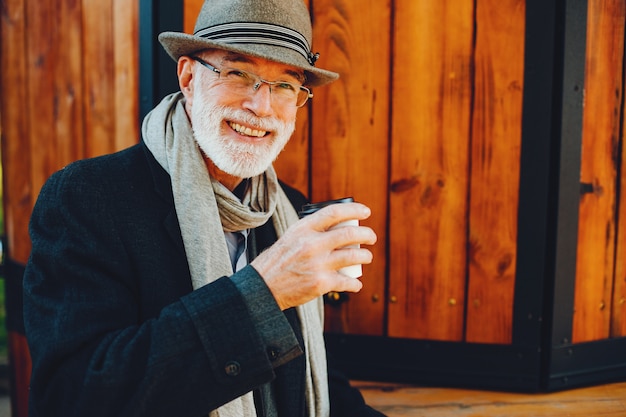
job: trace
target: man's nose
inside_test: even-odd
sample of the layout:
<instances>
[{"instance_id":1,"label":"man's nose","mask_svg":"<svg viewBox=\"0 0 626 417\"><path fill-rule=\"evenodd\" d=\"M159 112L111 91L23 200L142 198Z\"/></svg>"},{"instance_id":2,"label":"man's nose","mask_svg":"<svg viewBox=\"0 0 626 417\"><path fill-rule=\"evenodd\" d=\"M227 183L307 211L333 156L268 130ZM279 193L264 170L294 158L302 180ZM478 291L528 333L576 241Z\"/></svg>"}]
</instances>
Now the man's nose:
<instances>
[{"instance_id":1,"label":"man's nose","mask_svg":"<svg viewBox=\"0 0 626 417\"><path fill-rule=\"evenodd\" d=\"M245 107L260 117L271 115L273 110L272 107L271 87L269 84L259 81L253 86L253 90L249 96L245 103Z\"/></svg>"}]
</instances>

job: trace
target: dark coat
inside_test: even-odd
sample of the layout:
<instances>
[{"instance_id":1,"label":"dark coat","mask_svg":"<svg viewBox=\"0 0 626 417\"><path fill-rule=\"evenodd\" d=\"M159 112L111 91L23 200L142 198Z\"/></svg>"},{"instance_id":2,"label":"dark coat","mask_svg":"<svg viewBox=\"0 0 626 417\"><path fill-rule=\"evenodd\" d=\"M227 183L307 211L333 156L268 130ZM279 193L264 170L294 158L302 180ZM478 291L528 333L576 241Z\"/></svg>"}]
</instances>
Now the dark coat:
<instances>
[{"instance_id":1,"label":"dark coat","mask_svg":"<svg viewBox=\"0 0 626 417\"><path fill-rule=\"evenodd\" d=\"M303 359L299 323L293 311L281 312L261 278L251 266L194 291L175 211L169 175L163 170L142 143L121 152L72 164L52 176L43 187L31 218L32 253L24 276L24 320L33 362L29 410L31 417L112 416L199 417L236 397L271 381L275 383L279 413L288 417L304 415ZM380 415L364 405L361 396L347 385L346 380L331 373L330 387L334 410L349 410L351 415ZM277 239L273 226L267 224L254 230L253 237L257 253ZM285 191L296 208L305 201L301 193L285 186ZM260 327L258 317L269 319L270 326ZM344 411L336 411L335 415L346 415Z\"/></svg>"}]
</instances>

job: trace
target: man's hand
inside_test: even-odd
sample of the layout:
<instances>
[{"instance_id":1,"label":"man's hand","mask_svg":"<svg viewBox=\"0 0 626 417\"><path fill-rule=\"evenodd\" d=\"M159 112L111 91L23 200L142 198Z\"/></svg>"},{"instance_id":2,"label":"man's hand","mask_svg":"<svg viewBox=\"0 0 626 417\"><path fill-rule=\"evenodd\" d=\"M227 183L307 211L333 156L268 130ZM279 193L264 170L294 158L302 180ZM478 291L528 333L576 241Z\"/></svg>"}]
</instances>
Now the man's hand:
<instances>
[{"instance_id":1,"label":"man's hand","mask_svg":"<svg viewBox=\"0 0 626 417\"><path fill-rule=\"evenodd\" d=\"M350 226L329 230L334 225L352 219L364 220L372 214L369 208L359 203L345 203L328 206L300 220L289 228L283 236L269 248L260 254L251 264L264 279L281 309L285 309L303 304L331 291L344 292L342 291L357 292L363 287L360 280L340 274L337 270L350 265L371 263L373 257L370 250L363 248L344 248L349 245L373 245L378 237L371 228L362 226Z\"/></svg>"}]
</instances>

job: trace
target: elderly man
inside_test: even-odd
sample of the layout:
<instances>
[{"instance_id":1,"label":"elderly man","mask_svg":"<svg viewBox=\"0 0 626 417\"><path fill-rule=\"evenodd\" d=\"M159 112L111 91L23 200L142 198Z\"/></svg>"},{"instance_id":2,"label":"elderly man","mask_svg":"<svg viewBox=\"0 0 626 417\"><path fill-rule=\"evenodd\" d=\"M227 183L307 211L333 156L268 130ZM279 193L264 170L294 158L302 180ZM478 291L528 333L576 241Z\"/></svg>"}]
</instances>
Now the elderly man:
<instances>
[{"instance_id":1,"label":"elderly man","mask_svg":"<svg viewBox=\"0 0 626 417\"><path fill-rule=\"evenodd\" d=\"M314 67L317 56L311 52L311 18L301 0L207 0L198 18L194 35L166 32L158 39L177 63L180 91L165 98L144 120L141 143L118 153L72 164L52 176L42 190L31 219L32 252L25 275L25 323L33 361L30 415L39 417L206 416L379 416L342 377L328 368L323 338L322 294L331 291L360 291L361 281L336 272L344 266L371 262L371 252L365 248L345 249L350 245L373 244L377 237L370 228L359 226L328 229L346 220L368 218L370 209L356 202L327 207L299 221L296 212L305 201L301 194L278 181L271 164L293 133L296 111L312 96L310 88L332 82L337 74Z\"/></svg>"}]
</instances>

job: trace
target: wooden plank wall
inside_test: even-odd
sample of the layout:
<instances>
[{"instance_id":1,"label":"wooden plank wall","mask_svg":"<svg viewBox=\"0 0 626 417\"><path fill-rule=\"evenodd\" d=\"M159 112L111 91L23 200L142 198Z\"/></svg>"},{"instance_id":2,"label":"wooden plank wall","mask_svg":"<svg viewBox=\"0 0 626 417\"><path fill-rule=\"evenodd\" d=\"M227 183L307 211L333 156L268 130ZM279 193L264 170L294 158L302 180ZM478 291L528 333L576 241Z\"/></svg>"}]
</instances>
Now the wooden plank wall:
<instances>
[{"instance_id":1,"label":"wooden plank wall","mask_svg":"<svg viewBox=\"0 0 626 417\"><path fill-rule=\"evenodd\" d=\"M517 222L521 139L524 61L525 1L515 0L477 1L476 20L476 38L473 115L472 121L470 187L469 192L469 265L466 332L465 340L469 342L492 343L510 343L512 337L513 309L517 245Z\"/></svg>"},{"instance_id":2,"label":"wooden plank wall","mask_svg":"<svg viewBox=\"0 0 626 417\"><path fill-rule=\"evenodd\" d=\"M352 194L375 210L371 223L387 246L384 254L375 246L376 262L365 269L366 289L339 308L329 307L328 330L359 334L387 334L393 336L459 341L464 340L498 343L510 341L514 281L518 170L522 91L523 57L524 2L480 2L476 11L473 1L460 1L452 8L438 2L373 2L355 7L349 2L314 0L315 34L322 56L321 63L342 74L340 81L316 93L312 106L311 177L310 195L314 201ZM473 140L473 156L490 155L480 166L474 165L472 200L469 195L470 144ZM464 321L469 260L472 266L470 284L473 310ZM467 255L469 206L474 242L471 252ZM478 23L486 29L476 41L474 30ZM380 64L390 55L392 72ZM388 288L384 287L384 272L388 269ZM390 180L384 178L390 160ZM485 64L474 73L476 62ZM392 91L391 96L385 93L386 84ZM278 166L288 159L281 155ZM391 125L385 118L391 113Z\"/></svg>"},{"instance_id":3,"label":"wooden plank wall","mask_svg":"<svg viewBox=\"0 0 626 417\"><path fill-rule=\"evenodd\" d=\"M98 155L126 147L137 142L139 133L138 120L138 3L119 0L99 2L60 0L7 0L4 5L2 31L2 119L3 139L2 143L5 201L5 221L8 244L13 261L25 264L31 248L26 228L30 213L43 182L55 171L74 160Z\"/></svg>"},{"instance_id":4,"label":"wooden plank wall","mask_svg":"<svg viewBox=\"0 0 626 417\"><path fill-rule=\"evenodd\" d=\"M5 0L2 7L1 36L1 93L3 194L5 211L5 232L11 261L25 265L31 248L27 228L31 211L41 187L50 174L74 160L98 155L120 149L138 141L138 2L122 0L97 1L51 0ZM13 416L26 416L30 361L25 337L17 332L9 331L10 352L14 373Z\"/></svg>"},{"instance_id":5,"label":"wooden plank wall","mask_svg":"<svg viewBox=\"0 0 626 417\"><path fill-rule=\"evenodd\" d=\"M374 247L376 261L365 269L365 290L339 306L327 307L327 330L347 333L486 343L510 343L512 335L512 313L515 279L520 142L521 138L525 0L458 0L452 8L444 2L415 2L407 0L361 3L332 0L309 0L314 17L314 50L321 52L320 65L341 73L340 81L316 91L314 100L300 112L297 132L275 165L283 178L318 201L350 194L374 208L370 225L378 231L381 243ZM581 211L576 311L593 311L604 317L601 325L586 313L577 313L574 326L575 341L626 335L626 278L623 251L626 232L617 224L616 197L619 143L623 45L624 3L618 0L589 0L589 33L585 138L596 137L605 125L613 135L612 147L586 138L581 179L591 160L589 146L594 146L612 166L604 193L603 211L613 219L606 246L596 241L608 232L596 215ZM186 30L191 32L201 0L185 1ZM597 276L597 261L606 266L604 280L583 278ZM604 329L595 336L582 336L583 328ZM603 252L604 259L588 258L588 254ZM614 101L605 101L614 86ZM584 272L586 267L595 272L589 275Z\"/></svg>"},{"instance_id":6,"label":"wooden plank wall","mask_svg":"<svg viewBox=\"0 0 626 417\"><path fill-rule=\"evenodd\" d=\"M388 331L390 336L426 339L459 340L463 339L467 257L469 142L471 131L471 118L473 70L474 0L458 1L454 8L443 2L420 2L401 0L396 2L393 65L393 105L391 140L392 156L390 186L389 316ZM447 258L451 252L457 256Z\"/></svg>"},{"instance_id":7,"label":"wooden plank wall","mask_svg":"<svg viewBox=\"0 0 626 417\"><path fill-rule=\"evenodd\" d=\"M585 106L583 122L582 164L581 173L582 193L580 202L578 243L573 332L573 342L580 342L605 339L612 337L626 336L626 273L624 265L626 261L626 183L624 179L624 131L623 122L624 100L624 34L626 6L623 0L590 0L588 12L587 54L585 81ZM621 167L621 192L618 192Z\"/></svg>"},{"instance_id":8,"label":"wooden plank wall","mask_svg":"<svg viewBox=\"0 0 626 417\"><path fill-rule=\"evenodd\" d=\"M302 191L315 201L351 196L369 206L375 214L365 223L377 231L379 243L372 248L377 262L363 267L366 284L359 295L348 295L349 301L339 307L327 306L327 330L360 334L382 335L384 330L386 255L387 182L390 76L389 78L391 4L387 1L371 1L365 8L361 2L339 2L332 0L311 0L307 2L315 16L313 50L321 54L317 65L340 73L340 79L330 87L315 88L313 100L298 112L298 124L294 136L276 162L276 168L281 178ZM192 33L196 16L202 4L202 0L185 0L185 30Z\"/></svg>"},{"instance_id":9,"label":"wooden plank wall","mask_svg":"<svg viewBox=\"0 0 626 417\"><path fill-rule=\"evenodd\" d=\"M517 221L525 17L525 0L457 0L453 2L400 0L306 0L314 15L314 51L322 53L318 65L341 73L340 81L314 91L315 98L299 112L297 131L276 164L281 177L316 200L350 196L371 206L374 214L366 223L378 231L379 243L373 247L375 262L364 269L365 290L337 306L327 307L328 331L437 340L509 344L511 340L516 258ZM133 144L138 140L138 1L4 0L1 12L1 105L6 235L12 261L25 264L30 248L26 225L39 189L49 175L72 160L102 154ZM574 342L626 336L626 175L622 167L624 159L624 2L620 0L589 0L589 34L581 182L591 184L591 192L581 196L574 327ZM202 0L185 1L185 28L190 33Z\"/></svg>"},{"instance_id":10,"label":"wooden plank wall","mask_svg":"<svg viewBox=\"0 0 626 417\"><path fill-rule=\"evenodd\" d=\"M513 291L515 281L516 227L523 73L524 1L459 1L451 8L444 2L414 2L397 1L394 65L394 86L390 204L390 278L389 336L505 344L511 340Z\"/></svg>"},{"instance_id":11,"label":"wooden plank wall","mask_svg":"<svg viewBox=\"0 0 626 417\"><path fill-rule=\"evenodd\" d=\"M389 1L358 2L325 0L312 0L314 23L314 50L320 52L320 65L338 72L341 78L327 88L319 88L312 103L310 196L313 202L349 196L368 205L372 210L373 216L363 223L377 231L379 243L371 248L376 260L373 264L364 266L364 288L358 295L350 294L347 302L338 307L327 307L328 330L365 334L383 335L384 325L386 257L387 178L389 154L388 144L390 79L389 75L391 6Z\"/></svg>"},{"instance_id":12,"label":"wooden plank wall","mask_svg":"<svg viewBox=\"0 0 626 417\"><path fill-rule=\"evenodd\" d=\"M318 90L308 108L312 126L299 125L297 134L275 164L282 178L308 194L314 201L351 195L372 207L374 214L368 224L378 232L380 241L374 248L375 262L364 268L364 290L339 306L327 306L327 331L455 341L509 343L512 336L512 310L514 294L522 96L525 2L521 0L495 1L458 0L453 8L442 2L417 2L406 0L361 3L331 0L310 0L314 21L314 50L321 53L319 65L341 73L340 81ZM186 0L186 31L191 31L201 0Z\"/></svg>"}]
</instances>

